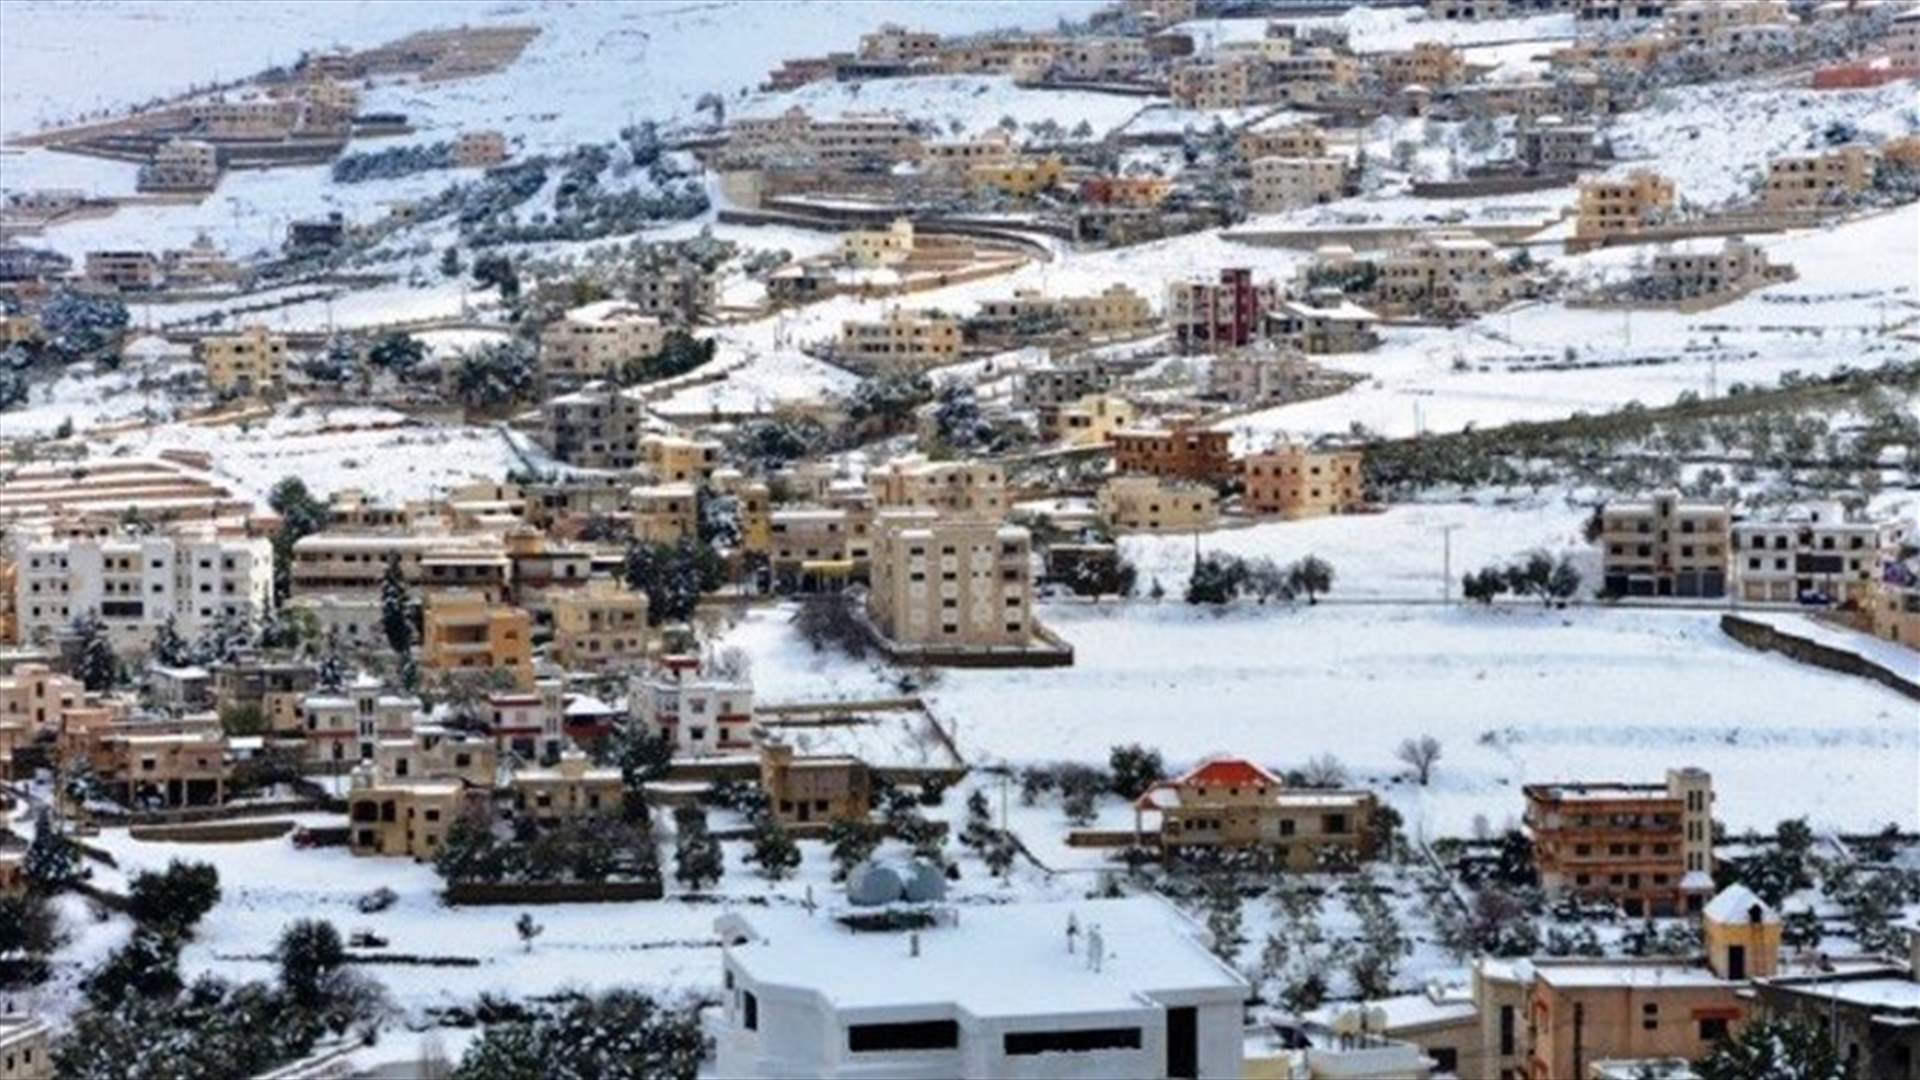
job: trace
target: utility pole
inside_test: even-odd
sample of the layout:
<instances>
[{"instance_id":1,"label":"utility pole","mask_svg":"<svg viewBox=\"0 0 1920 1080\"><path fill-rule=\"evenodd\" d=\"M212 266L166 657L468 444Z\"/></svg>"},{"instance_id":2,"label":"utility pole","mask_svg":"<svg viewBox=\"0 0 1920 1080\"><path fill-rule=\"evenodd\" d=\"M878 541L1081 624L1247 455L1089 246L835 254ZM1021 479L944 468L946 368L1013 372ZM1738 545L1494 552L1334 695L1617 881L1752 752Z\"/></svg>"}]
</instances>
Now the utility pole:
<instances>
[{"instance_id":1,"label":"utility pole","mask_svg":"<svg viewBox=\"0 0 1920 1080\"><path fill-rule=\"evenodd\" d=\"M1458 523L1441 526L1441 530L1443 537L1443 559L1442 600L1443 604L1451 604L1451 537L1453 532L1462 527Z\"/></svg>"}]
</instances>

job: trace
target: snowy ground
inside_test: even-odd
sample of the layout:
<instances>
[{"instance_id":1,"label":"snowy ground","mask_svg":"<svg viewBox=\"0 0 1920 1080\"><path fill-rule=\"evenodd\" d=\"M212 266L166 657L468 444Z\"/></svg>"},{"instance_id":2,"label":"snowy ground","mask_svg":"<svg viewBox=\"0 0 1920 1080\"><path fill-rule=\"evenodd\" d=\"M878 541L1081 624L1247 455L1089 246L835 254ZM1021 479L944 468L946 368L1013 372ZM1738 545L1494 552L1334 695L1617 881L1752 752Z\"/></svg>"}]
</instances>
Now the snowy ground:
<instances>
[{"instance_id":1,"label":"snowy ground","mask_svg":"<svg viewBox=\"0 0 1920 1080\"><path fill-rule=\"evenodd\" d=\"M1879 686L1747 650L1719 633L1716 612L1512 608L1370 605L1200 611L1171 599L1159 605L1044 604L1038 617L1076 647L1072 668L1028 671L947 671L930 694L936 713L953 724L963 752L980 761L1103 760L1111 744L1136 741L1161 748L1173 766L1219 750L1243 754L1274 766L1298 766L1317 754L1334 753L1352 768L1356 782L1379 786L1424 836L1464 835L1480 814L1496 824L1520 817L1522 783L1581 777L1651 781L1679 764L1697 764L1715 773L1719 815L1735 830L1779 820L1781 790L1803 792L1792 806L1822 824L1867 829L1895 820L1908 830L1920 823L1913 782L1920 767L1920 716L1905 699ZM753 654L757 691L768 700L832 699L880 692L880 680L869 668L809 652L793 634L783 609L754 609L726 639ZM1393 754L1401 739L1427 734L1441 739L1446 754L1430 788L1405 783Z\"/></svg>"}]
</instances>

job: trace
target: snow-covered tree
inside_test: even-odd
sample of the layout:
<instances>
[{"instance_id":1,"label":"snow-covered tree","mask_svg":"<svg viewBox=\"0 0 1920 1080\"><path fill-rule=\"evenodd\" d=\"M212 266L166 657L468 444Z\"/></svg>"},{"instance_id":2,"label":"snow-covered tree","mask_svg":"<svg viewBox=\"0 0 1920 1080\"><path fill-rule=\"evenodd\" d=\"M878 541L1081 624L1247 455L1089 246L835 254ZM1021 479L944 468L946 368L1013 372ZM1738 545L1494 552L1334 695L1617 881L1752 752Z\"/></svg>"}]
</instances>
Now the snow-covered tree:
<instances>
[{"instance_id":1,"label":"snow-covered tree","mask_svg":"<svg viewBox=\"0 0 1920 1080\"><path fill-rule=\"evenodd\" d=\"M34 834L24 857L23 870L28 885L36 892L49 894L71 886L84 877L77 846L59 831L48 811L43 807L35 816Z\"/></svg>"},{"instance_id":2,"label":"snow-covered tree","mask_svg":"<svg viewBox=\"0 0 1920 1080\"><path fill-rule=\"evenodd\" d=\"M100 692L110 689L118 682L121 672L120 662L114 651L105 626L97 615L87 613L75 619L71 626L71 631L76 643L78 674L88 691Z\"/></svg>"},{"instance_id":3,"label":"snow-covered tree","mask_svg":"<svg viewBox=\"0 0 1920 1080\"><path fill-rule=\"evenodd\" d=\"M801 864L801 853L791 835L768 813L757 824L749 860L760 868L761 874L771 881L779 881L789 876Z\"/></svg>"},{"instance_id":4,"label":"snow-covered tree","mask_svg":"<svg viewBox=\"0 0 1920 1080\"><path fill-rule=\"evenodd\" d=\"M704 810L697 806L683 806L675 810L676 841L675 848L675 877L687 889L698 891L719 882L724 868L720 846L709 831Z\"/></svg>"}]
</instances>

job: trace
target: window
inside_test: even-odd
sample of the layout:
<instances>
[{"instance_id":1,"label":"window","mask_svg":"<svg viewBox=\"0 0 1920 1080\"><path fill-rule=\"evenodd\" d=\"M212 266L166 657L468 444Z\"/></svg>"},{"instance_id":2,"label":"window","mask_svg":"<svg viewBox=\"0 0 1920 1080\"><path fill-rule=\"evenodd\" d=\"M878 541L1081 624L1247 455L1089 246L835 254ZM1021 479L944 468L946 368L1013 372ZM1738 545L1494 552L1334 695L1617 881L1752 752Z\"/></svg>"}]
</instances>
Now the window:
<instances>
[{"instance_id":1,"label":"window","mask_svg":"<svg viewBox=\"0 0 1920 1080\"><path fill-rule=\"evenodd\" d=\"M1728 1035L1728 1022L1725 1018L1709 1017L1699 1019L1699 1039L1704 1042L1717 1042L1726 1039Z\"/></svg>"},{"instance_id":2,"label":"window","mask_svg":"<svg viewBox=\"0 0 1920 1080\"><path fill-rule=\"evenodd\" d=\"M1458 1074L1458 1053L1456 1049L1451 1047L1431 1047L1426 1050L1427 1054L1434 1059L1434 1072L1446 1074Z\"/></svg>"},{"instance_id":3,"label":"window","mask_svg":"<svg viewBox=\"0 0 1920 1080\"><path fill-rule=\"evenodd\" d=\"M951 1020L930 1020L928 1021L854 1025L848 1027L848 1048L851 1053L886 1051L952 1049L958 1047L958 1022Z\"/></svg>"},{"instance_id":4,"label":"window","mask_svg":"<svg viewBox=\"0 0 1920 1080\"><path fill-rule=\"evenodd\" d=\"M1644 1030L1655 1030L1658 1025L1658 1003L1645 1003L1642 1008L1642 1016L1641 1025Z\"/></svg>"},{"instance_id":5,"label":"window","mask_svg":"<svg viewBox=\"0 0 1920 1080\"><path fill-rule=\"evenodd\" d=\"M1059 1031L1011 1032L1004 1036L1004 1052L1010 1056L1033 1055L1055 1052L1081 1052L1111 1049L1138 1049L1141 1045L1141 1028L1104 1028Z\"/></svg>"},{"instance_id":6,"label":"window","mask_svg":"<svg viewBox=\"0 0 1920 1080\"><path fill-rule=\"evenodd\" d=\"M750 991L745 991L743 995L742 1003L743 1013L743 1027L748 1030L757 1030L758 1024L758 1008L756 995Z\"/></svg>"},{"instance_id":7,"label":"window","mask_svg":"<svg viewBox=\"0 0 1920 1080\"><path fill-rule=\"evenodd\" d=\"M1515 1010L1512 1005L1501 1006L1499 1025L1499 1053L1504 1057L1512 1056L1516 1051L1515 1026Z\"/></svg>"}]
</instances>

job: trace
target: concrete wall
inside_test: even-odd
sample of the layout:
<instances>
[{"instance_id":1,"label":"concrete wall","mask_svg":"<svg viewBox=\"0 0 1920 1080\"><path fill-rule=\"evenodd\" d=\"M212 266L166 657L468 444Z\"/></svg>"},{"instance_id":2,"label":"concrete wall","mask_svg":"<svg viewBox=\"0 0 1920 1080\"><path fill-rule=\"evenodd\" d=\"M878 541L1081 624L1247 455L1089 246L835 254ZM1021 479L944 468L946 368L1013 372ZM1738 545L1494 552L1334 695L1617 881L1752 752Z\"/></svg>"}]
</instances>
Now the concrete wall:
<instances>
[{"instance_id":1,"label":"concrete wall","mask_svg":"<svg viewBox=\"0 0 1920 1080\"><path fill-rule=\"evenodd\" d=\"M1854 653L1781 631L1770 625L1729 614L1722 616L1720 626L1725 634L1750 647L1779 653L1799 662L1872 680L1916 701L1920 701L1920 682L1899 674L1880 664Z\"/></svg>"}]
</instances>

